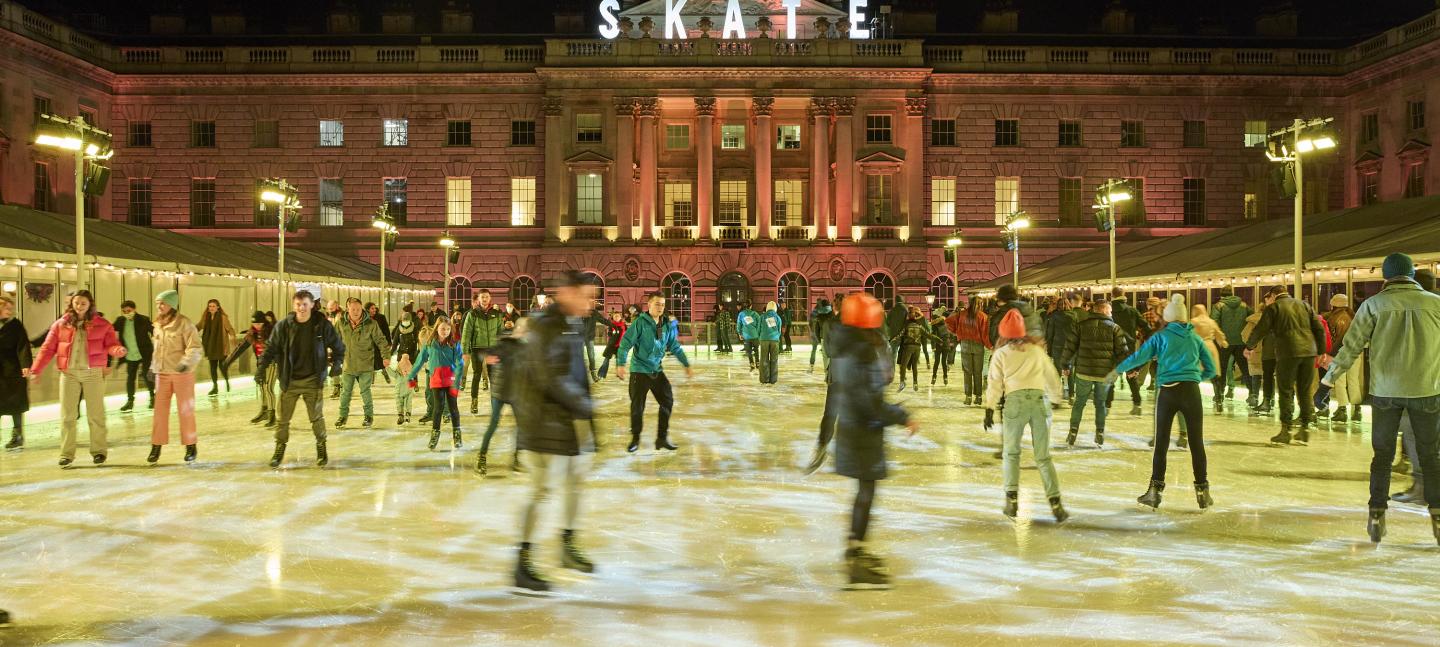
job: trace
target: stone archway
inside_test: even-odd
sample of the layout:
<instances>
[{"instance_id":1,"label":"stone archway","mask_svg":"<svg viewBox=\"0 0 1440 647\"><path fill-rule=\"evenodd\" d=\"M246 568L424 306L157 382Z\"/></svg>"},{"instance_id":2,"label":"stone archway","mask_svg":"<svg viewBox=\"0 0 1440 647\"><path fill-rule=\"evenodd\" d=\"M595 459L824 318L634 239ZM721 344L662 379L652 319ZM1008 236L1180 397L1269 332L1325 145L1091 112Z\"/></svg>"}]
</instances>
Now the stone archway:
<instances>
[{"instance_id":1,"label":"stone archway","mask_svg":"<svg viewBox=\"0 0 1440 647\"><path fill-rule=\"evenodd\" d=\"M753 295L749 279L739 272L731 271L721 276L717 282L716 299L727 307L753 301Z\"/></svg>"}]
</instances>

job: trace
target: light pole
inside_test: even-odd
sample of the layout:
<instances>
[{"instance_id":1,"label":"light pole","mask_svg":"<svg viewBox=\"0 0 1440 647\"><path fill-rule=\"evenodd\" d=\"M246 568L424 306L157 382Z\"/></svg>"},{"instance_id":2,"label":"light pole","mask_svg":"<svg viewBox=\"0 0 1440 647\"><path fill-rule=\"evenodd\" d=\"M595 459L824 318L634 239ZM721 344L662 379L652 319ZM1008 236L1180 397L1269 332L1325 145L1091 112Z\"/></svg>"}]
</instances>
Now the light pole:
<instances>
[{"instance_id":1,"label":"light pole","mask_svg":"<svg viewBox=\"0 0 1440 647\"><path fill-rule=\"evenodd\" d=\"M1096 225L1098 230L1108 232L1109 250L1109 271L1110 287L1112 294L1117 284L1116 222L1115 213L1116 203L1132 200L1132 196L1127 182L1123 180L1108 179L1098 188L1096 196L1096 203L1093 207L1096 211Z\"/></svg>"},{"instance_id":2,"label":"light pole","mask_svg":"<svg viewBox=\"0 0 1440 647\"><path fill-rule=\"evenodd\" d=\"M1012 283L1017 292L1019 287L1019 230L1028 227L1030 223L1027 212L1023 211L1013 211L1006 220L1005 229L1003 238L1007 247L1013 252L1013 260Z\"/></svg>"},{"instance_id":3,"label":"light pole","mask_svg":"<svg viewBox=\"0 0 1440 647\"><path fill-rule=\"evenodd\" d=\"M448 310L449 305L450 267L451 254L458 250L457 243L451 236L447 230L442 235L438 243L440 247L444 249L444 283L442 289L442 308Z\"/></svg>"},{"instance_id":4,"label":"light pole","mask_svg":"<svg viewBox=\"0 0 1440 647\"><path fill-rule=\"evenodd\" d=\"M1294 205L1294 275L1295 299L1303 298L1303 171L1302 156L1313 152L1334 149L1338 143L1327 127L1335 119L1323 118L1307 120L1296 118L1290 126L1268 134L1266 156L1272 162L1288 163L1293 172L1295 186ZM1313 133L1302 136L1302 132L1307 130Z\"/></svg>"},{"instance_id":5,"label":"light pole","mask_svg":"<svg viewBox=\"0 0 1440 647\"><path fill-rule=\"evenodd\" d=\"M372 220L372 226L380 232L380 292L382 304L382 311L388 315L388 296L386 292L386 252L392 249L398 236L398 230L389 214L387 203L382 203L376 210Z\"/></svg>"},{"instance_id":6,"label":"light pole","mask_svg":"<svg viewBox=\"0 0 1440 647\"><path fill-rule=\"evenodd\" d=\"M87 289L85 253L84 192L86 178L85 160L101 161L110 159L114 153L111 147L111 135L88 124L83 118L67 119L49 113L40 115L36 128L35 144L75 152L75 185L74 192L76 223L76 289ZM97 176L97 182L103 184L105 180L103 176ZM109 171L100 167L103 173Z\"/></svg>"},{"instance_id":7,"label":"light pole","mask_svg":"<svg viewBox=\"0 0 1440 647\"><path fill-rule=\"evenodd\" d=\"M278 278L279 292L278 299L283 309L287 283L285 276L285 242L287 230L292 226L292 212L298 211L301 207L298 196L298 189L282 178L271 178L262 182L260 196L261 202L275 204L278 211L277 221L278 239Z\"/></svg>"},{"instance_id":8,"label":"light pole","mask_svg":"<svg viewBox=\"0 0 1440 647\"><path fill-rule=\"evenodd\" d=\"M945 247L951 252L953 264L953 276L954 280L953 289L953 305L958 309L960 302L959 296L960 292L958 270L958 256L959 250L963 243L959 230L955 230L945 243Z\"/></svg>"}]
</instances>

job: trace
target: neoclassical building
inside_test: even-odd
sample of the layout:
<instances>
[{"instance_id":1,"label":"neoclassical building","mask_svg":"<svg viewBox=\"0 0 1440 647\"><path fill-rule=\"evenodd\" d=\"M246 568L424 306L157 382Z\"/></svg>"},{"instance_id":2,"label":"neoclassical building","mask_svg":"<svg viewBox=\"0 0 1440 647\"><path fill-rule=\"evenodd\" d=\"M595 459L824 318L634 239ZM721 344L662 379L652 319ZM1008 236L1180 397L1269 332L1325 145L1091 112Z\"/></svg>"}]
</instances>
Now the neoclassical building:
<instances>
[{"instance_id":1,"label":"neoclassical building","mask_svg":"<svg viewBox=\"0 0 1440 647\"><path fill-rule=\"evenodd\" d=\"M802 1L789 38L787 15L778 0L742 1L744 34L724 39L726 1L689 0L682 11L683 35L665 34L664 0L622 3L614 38L601 37L600 1L555 11L555 36L481 34L470 5L449 1L437 16L424 17L395 3L375 22L344 3L333 4L315 35L259 36L239 13L215 14L199 29L179 15L152 14L146 36L116 34L0 1L0 200L53 212L74 209L73 161L31 144L35 113L78 114L114 134L108 190L87 199L92 217L254 242L275 239L275 215L259 209L258 182L277 176L299 187L304 216L289 244L378 262L380 238L370 219L383 203L401 227L388 267L441 284L447 265L436 242L446 231L460 243L450 298L462 300L479 287L524 304L565 268L593 272L612 308L663 288L681 318L704 318L718 301L787 299L801 312L816 298L856 289L949 303L954 285L969 286L1012 271L998 224L1023 209L1033 224L1021 234L1021 266L1106 241L1091 217L1095 191L1106 179L1127 179L1136 197L1117 214L1121 240L1179 236L1258 219L1288 217L1293 207L1264 152L1266 135L1300 117L1334 117L1340 148L1306 162L1306 212L1425 194L1438 181L1428 167L1427 105L1438 67L1435 12L1366 39L1296 39L1293 12L1262 16L1266 38L1197 38L1134 34L1132 12L1117 2L1098 18L1102 32L1084 37L1015 34L1013 8L997 2L974 34L934 35L938 2L897 0L868 20L871 39L855 39L847 2ZM957 260L946 258L944 241L958 234L965 241Z\"/></svg>"}]
</instances>

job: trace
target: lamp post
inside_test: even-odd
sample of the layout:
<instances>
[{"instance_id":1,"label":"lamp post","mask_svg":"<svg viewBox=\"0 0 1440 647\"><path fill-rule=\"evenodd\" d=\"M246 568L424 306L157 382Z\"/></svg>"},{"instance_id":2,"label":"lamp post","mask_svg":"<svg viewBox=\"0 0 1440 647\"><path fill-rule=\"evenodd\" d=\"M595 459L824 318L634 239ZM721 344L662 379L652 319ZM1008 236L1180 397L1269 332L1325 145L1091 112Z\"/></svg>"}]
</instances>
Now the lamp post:
<instances>
[{"instance_id":1,"label":"lamp post","mask_svg":"<svg viewBox=\"0 0 1440 647\"><path fill-rule=\"evenodd\" d=\"M438 242L440 247L444 249L444 283L442 289L442 303L448 312L449 303L450 269L450 258L453 250L457 249L457 243L446 230Z\"/></svg>"},{"instance_id":2,"label":"lamp post","mask_svg":"<svg viewBox=\"0 0 1440 647\"><path fill-rule=\"evenodd\" d=\"M1008 245L1013 253L1013 262L1012 283L1018 293L1019 285L1019 230L1029 227L1030 222L1026 211L1014 211L1006 218L1005 231L1008 237Z\"/></svg>"},{"instance_id":3,"label":"lamp post","mask_svg":"<svg viewBox=\"0 0 1440 647\"><path fill-rule=\"evenodd\" d=\"M1268 134L1266 156L1270 161L1289 164L1293 172L1295 186L1294 207L1294 277L1295 298L1300 299L1303 295L1303 195L1304 189L1302 156L1313 152L1334 149L1338 143L1327 127L1334 118L1322 118L1307 120L1296 118L1290 126ZM1305 130L1313 131L1309 134L1301 135Z\"/></svg>"},{"instance_id":4,"label":"lamp post","mask_svg":"<svg viewBox=\"0 0 1440 647\"><path fill-rule=\"evenodd\" d=\"M282 178L270 178L261 183L260 201L276 205L278 212L277 220L278 240L278 278L280 289L279 299L283 308L286 288L285 267L285 243L287 231L292 224L290 212L298 211L301 207L298 196L298 189Z\"/></svg>"},{"instance_id":5,"label":"lamp post","mask_svg":"<svg viewBox=\"0 0 1440 647\"><path fill-rule=\"evenodd\" d=\"M76 222L75 261L77 289L88 288L85 270L84 184L86 179L85 160L101 161L110 159L114 153L111 147L111 134L89 125L83 118L66 119L49 113L40 115L36 128L35 144L75 152L75 184L74 193Z\"/></svg>"},{"instance_id":6,"label":"lamp post","mask_svg":"<svg viewBox=\"0 0 1440 647\"><path fill-rule=\"evenodd\" d=\"M386 252L394 245L394 240L398 235L398 228L393 224L393 220L389 214L387 203L382 203L376 210L372 220L372 226L380 232L380 288L381 300L384 305L381 309L388 315L388 296L386 292L386 275L387 271L386 258Z\"/></svg>"},{"instance_id":7,"label":"lamp post","mask_svg":"<svg viewBox=\"0 0 1440 647\"><path fill-rule=\"evenodd\" d=\"M1112 294L1117 284L1116 224L1115 211L1116 203L1132 200L1132 196L1127 182L1123 180L1108 179L1098 188L1096 196L1096 203L1093 207L1096 211L1096 220L1097 228L1108 233L1109 255L1109 271L1110 287Z\"/></svg>"},{"instance_id":8,"label":"lamp post","mask_svg":"<svg viewBox=\"0 0 1440 647\"><path fill-rule=\"evenodd\" d=\"M958 258L959 248L964 244L961 236L959 230L955 230L945 243L945 247L951 251L953 264L953 306L958 309L960 302L959 296L960 292L958 272Z\"/></svg>"}]
</instances>

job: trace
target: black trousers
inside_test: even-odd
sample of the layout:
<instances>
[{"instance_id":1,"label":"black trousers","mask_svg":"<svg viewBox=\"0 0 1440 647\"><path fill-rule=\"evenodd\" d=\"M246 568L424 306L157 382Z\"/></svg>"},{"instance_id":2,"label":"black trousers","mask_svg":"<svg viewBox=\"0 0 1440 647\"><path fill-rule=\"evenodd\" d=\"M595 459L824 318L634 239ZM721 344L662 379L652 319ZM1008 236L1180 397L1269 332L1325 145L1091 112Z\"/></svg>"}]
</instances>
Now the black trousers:
<instances>
[{"instance_id":1,"label":"black trousers","mask_svg":"<svg viewBox=\"0 0 1440 647\"><path fill-rule=\"evenodd\" d=\"M654 374L631 372L629 382L631 436L638 438L643 430L646 403L648 395L653 395L659 407L657 440L667 439L669 423L674 404L673 391L671 385L663 371Z\"/></svg>"},{"instance_id":2,"label":"black trousers","mask_svg":"<svg viewBox=\"0 0 1440 647\"><path fill-rule=\"evenodd\" d=\"M938 371L943 371L944 378L948 381L948 375L949 367L953 364L955 356L955 346L950 344L938 343L934 345L934 352L935 360L932 366L932 384Z\"/></svg>"},{"instance_id":3,"label":"black trousers","mask_svg":"<svg viewBox=\"0 0 1440 647\"><path fill-rule=\"evenodd\" d=\"M876 481L862 479L857 481L857 492L852 511L850 539L863 542L867 535L876 488Z\"/></svg>"},{"instance_id":4,"label":"black trousers","mask_svg":"<svg viewBox=\"0 0 1440 647\"><path fill-rule=\"evenodd\" d=\"M155 385L149 372L150 360L143 359L136 361L124 360L126 365L126 388L127 398L133 400L136 392L137 377L137 373L142 376L148 392L153 399L155 389Z\"/></svg>"},{"instance_id":5,"label":"black trousers","mask_svg":"<svg viewBox=\"0 0 1440 647\"><path fill-rule=\"evenodd\" d=\"M1203 439L1203 401L1198 382L1182 382L1160 388L1157 397L1155 419L1156 430L1154 454L1152 461L1152 480L1164 482L1166 472L1166 461L1174 418L1178 414L1183 416L1191 455L1195 483L1208 483L1207 463Z\"/></svg>"},{"instance_id":6,"label":"black trousers","mask_svg":"<svg viewBox=\"0 0 1440 647\"><path fill-rule=\"evenodd\" d=\"M743 340L744 352L745 352L751 368L757 367L758 341L754 340Z\"/></svg>"},{"instance_id":7,"label":"black trousers","mask_svg":"<svg viewBox=\"0 0 1440 647\"><path fill-rule=\"evenodd\" d=\"M921 351L923 346L914 344L901 344L898 362L898 371L900 382L905 383L905 372L909 370L912 377L911 383L918 385L918 363Z\"/></svg>"},{"instance_id":8,"label":"black trousers","mask_svg":"<svg viewBox=\"0 0 1440 647\"><path fill-rule=\"evenodd\" d=\"M1295 358L1277 358L1275 372L1280 401L1280 419L1283 424L1290 424L1294 419L1296 399L1299 403L1299 420L1302 425L1312 424L1314 420L1314 405L1309 393L1314 381L1314 373L1313 364L1316 359L1312 356Z\"/></svg>"},{"instance_id":9,"label":"black trousers","mask_svg":"<svg viewBox=\"0 0 1440 647\"><path fill-rule=\"evenodd\" d=\"M218 390L219 379L223 376L228 391L229 386L228 375L228 367L222 360L210 360L209 363L212 381L212 385L214 389Z\"/></svg>"},{"instance_id":10,"label":"black trousers","mask_svg":"<svg viewBox=\"0 0 1440 647\"><path fill-rule=\"evenodd\" d=\"M436 387L430 389L437 404L442 411L448 408L453 429L457 433L460 429L460 418L458 400L456 396L451 395L449 387ZM438 411L432 418L432 430L438 432L441 427L442 417Z\"/></svg>"},{"instance_id":11,"label":"black trousers","mask_svg":"<svg viewBox=\"0 0 1440 647\"><path fill-rule=\"evenodd\" d=\"M791 337L790 326L786 325L782 327L782 336L780 349L785 352L789 352L793 350L793 346Z\"/></svg>"},{"instance_id":12,"label":"black trousers","mask_svg":"<svg viewBox=\"0 0 1440 647\"><path fill-rule=\"evenodd\" d=\"M1246 348L1243 344L1234 344L1226 348L1220 350L1220 367L1222 384L1228 386L1230 378L1229 367L1232 361L1236 366L1243 381L1249 379L1249 364L1244 355Z\"/></svg>"},{"instance_id":13,"label":"black trousers","mask_svg":"<svg viewBox=\"0 0 1440 647\"><path fill-rule=\"evenodd\" d=\"M491 349L485 348L471 350L469 354L471 365L471 374L472 378L470 390L472 401L478 397L479 389L482 382L488 387L489 383L489 375L488 366L485 361L486 357L490 354Z\"/></svg>"}]
</instances>

